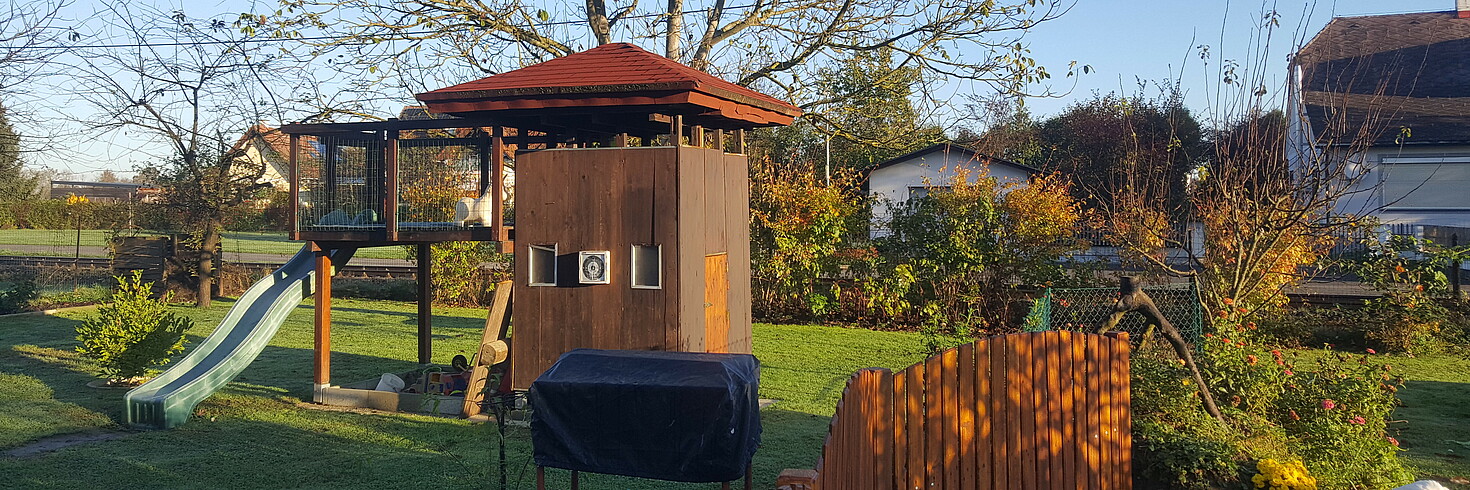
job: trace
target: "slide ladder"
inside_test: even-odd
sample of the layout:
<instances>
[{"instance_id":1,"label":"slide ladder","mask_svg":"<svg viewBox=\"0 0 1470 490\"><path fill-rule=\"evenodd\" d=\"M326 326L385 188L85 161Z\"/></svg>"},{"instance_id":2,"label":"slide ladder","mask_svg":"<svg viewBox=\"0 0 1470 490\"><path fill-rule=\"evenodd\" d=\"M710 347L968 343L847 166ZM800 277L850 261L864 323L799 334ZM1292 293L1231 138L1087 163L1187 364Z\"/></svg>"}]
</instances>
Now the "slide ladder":
<instances>
[{"instance_id":1,"label":"slide ladder","mask_svg":"<svg viewBox=\"0 0 1470 490\"><path fill-rule=\"evenodd\" d=\"M237 376L261 353L290 312L305 298L311 296L315 274L314 253L307 244L283 266L254 284L240 296L216 329L185 356L160 375L128 392L125 397L127 423L134 426L168 429L179 425L188 419L196 405ZM344 265L353 255L354 249L329 250L334 267Z\"/></svg>"}]
</instances>

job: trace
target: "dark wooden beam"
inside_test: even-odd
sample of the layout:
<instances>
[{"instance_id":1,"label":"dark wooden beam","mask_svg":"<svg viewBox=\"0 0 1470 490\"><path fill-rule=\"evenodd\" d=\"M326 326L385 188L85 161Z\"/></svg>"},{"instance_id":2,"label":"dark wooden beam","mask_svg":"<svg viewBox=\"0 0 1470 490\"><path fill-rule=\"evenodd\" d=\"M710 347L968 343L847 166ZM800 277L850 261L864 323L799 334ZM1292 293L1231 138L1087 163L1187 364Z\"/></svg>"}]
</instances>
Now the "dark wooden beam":
<instances>
[{"instance_id":1,"label":"dark wooden beam","mask_svg":"<svg viewBox=\"0 0 1470 490\"><path fill-rule=\"evenodd\" d=\"M288 212L290 239L294 240L298 239L300 228L300 183L299 160L299 135L292 134L289 138L288 164L289 172L289 197Z\"/></svg>"},{"instance_id":2,"label":"dark wooden beam","mask_svg":"<svg viewBox=\"0 0 1470 490\"><path fill-rule=\"evenodd\" d=\"M417 251L418 319L418 359L420 364L430 364L432 357L432 281L431 272L432 260L430 248L432 244L425 243L417 245Z\"/></svg>"},{"instance_id":3,"label":"dark wooden beam","mask_svg":"<svg viewBox=\"0 0 1470 490\"><path fill-rule=\"evenodd\" d=\"M385 156L385 192L382 200L385 228L390 240L397 240L398 230L398 218L397 214L398 202L399 162L398 131L388 131L384 152Z\"/></svg>"},{"instance_id":4,"label":"dark wooden beam","mask_svg":"<svg viewBox=\"0 0 1470 490\"><path fill-rule=\"evenodd\" d=\"M493 130L491 141L491 185L488 191L492 193L492 211L493 219L491 227L493 235L496 237L496 241L504 242L507 236L504 224L503 210L504 186L504 127L496 126Z\"/></svg>"}]
</instances>

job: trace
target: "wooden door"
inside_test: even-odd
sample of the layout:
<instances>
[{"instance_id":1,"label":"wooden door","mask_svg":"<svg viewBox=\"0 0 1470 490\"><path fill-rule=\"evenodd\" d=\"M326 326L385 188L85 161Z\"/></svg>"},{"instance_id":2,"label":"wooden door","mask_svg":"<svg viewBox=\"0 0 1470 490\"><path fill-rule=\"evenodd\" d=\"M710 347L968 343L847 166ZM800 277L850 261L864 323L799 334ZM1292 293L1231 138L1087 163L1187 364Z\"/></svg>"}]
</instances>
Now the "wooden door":
<instances>
[{"instance_id":1,"label":"wooden door","mask_svg":"<svg viewBox=\"0 0 1470 490\"><path fill-rule=\"evenodd\" d=\"M727 253L706 256L705 265L704 309L705 315L705 344L707 352L718 353L728 353L730 322L728 295L729 291L728 262Z\"/></svg>"}]
</instances>

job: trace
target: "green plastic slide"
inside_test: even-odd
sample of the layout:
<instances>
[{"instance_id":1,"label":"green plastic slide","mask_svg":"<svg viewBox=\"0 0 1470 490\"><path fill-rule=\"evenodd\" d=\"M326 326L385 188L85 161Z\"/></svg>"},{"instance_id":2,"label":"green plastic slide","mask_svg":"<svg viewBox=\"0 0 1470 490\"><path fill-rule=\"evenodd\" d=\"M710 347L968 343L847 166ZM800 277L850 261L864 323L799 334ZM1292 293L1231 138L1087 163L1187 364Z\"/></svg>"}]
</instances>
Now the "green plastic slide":
<instances>
[{"instance_id":1,"label":"green plastic slide","mask_svg":"<svg viewBox=\"0 0 1470 490\"><path fill-rule=\"evenodd\" d=\"M216 329L184 357L159 376L128 392L125 397L127 422L134 426L164 429L175 427L186 421L196 405L237 376L261 353L290 312L305 298L311 296L314 276L314 255L308 244L282 267L254 284L240 296ZM353 249L331 250L332 263L340 268L352 257Z\"/></svg>"}]
</instances>

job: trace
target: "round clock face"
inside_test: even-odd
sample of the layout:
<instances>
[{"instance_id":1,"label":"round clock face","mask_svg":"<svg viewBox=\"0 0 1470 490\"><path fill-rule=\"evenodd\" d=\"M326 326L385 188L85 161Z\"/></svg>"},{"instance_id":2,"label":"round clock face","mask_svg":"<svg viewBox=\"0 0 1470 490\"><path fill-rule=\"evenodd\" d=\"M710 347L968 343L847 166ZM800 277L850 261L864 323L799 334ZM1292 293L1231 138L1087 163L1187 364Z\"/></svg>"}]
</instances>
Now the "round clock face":
<instances>
[{"instance_id":1,"label":"round clock face","mask_svg":"<svg viewBox=\"0 0 1470 490\"><path fill-rule=\"evenodd\" d=\"M599 280L603 278L605 271L605 264L602 257L595 255L591 255L586 257L582 265L583 273L588 279Z\"/></svg>"}]
</instances>

